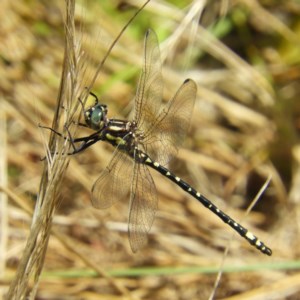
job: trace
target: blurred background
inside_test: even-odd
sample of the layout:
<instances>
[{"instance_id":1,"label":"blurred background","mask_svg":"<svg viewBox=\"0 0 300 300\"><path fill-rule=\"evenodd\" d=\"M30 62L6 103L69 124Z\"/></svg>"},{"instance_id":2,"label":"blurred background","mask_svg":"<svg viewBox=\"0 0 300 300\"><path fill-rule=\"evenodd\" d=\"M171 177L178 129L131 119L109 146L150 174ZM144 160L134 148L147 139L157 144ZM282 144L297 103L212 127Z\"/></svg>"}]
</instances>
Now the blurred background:
<instances>
[{"instance_id":1,"label":"blurred background","mask_svg":"<svg viewBox=\"0 0 300 300\"><path fill-rule=\"evenodd\" d=\"M92 208L90 198L91 187L111 157L114 149L104 143L98 143L84 152L72 157L60 191L60 203L53 221L53 228L69 239L72 246L68 247L53 235L50 239L36 299L210 299L300 299L299 248L300 155L299 140L300 121L299 86L300 69L299 65L300 5L299 1L250 1L246 0L226 1L157 1L150 2L125 32L108 58L98 77L92 90L109 109L109 117L126 119L130 113L143 58L143 43L146 30L151 27L158 35L163 63L164 101L168 101L186 78L193 78L199 87L189 133L176 158L169 165L170 169L210 199L223 210L253 232L273 250L273 257L263 255L196 201L160 175L152 172L159 196L159 208L149 236L148 245L136 254L131 253L127 235L128 199L124 199L109 209L101 211ZM40 159L45 156L45 141L49 135L49 131L38 128L38 123L51 127L56 107L64 54L64 3L60 1L5 1L0 2L0 57L1 181L0 275L0 292L4 295L16 271L30 230L31 218L28 212L34 208L44 163ZM75 20L78 40L87 58L85 78L78 78L88 87L91 78L110 45L143 1L81 1L77 0ZM270 177L271 181L249 214L245 211ZM77 137L91 134L84 128L77 128ZM105 278L99 274L99 268L111 278Z\"/></svg>"}]
</instances>

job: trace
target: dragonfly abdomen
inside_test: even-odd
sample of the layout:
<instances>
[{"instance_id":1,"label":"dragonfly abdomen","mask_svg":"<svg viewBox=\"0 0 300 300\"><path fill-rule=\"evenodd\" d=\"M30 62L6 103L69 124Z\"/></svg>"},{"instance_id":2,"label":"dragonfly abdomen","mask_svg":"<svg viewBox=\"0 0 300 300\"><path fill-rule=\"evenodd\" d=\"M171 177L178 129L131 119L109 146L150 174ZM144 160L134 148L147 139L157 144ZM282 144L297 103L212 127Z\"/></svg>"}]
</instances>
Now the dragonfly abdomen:
<instances>
[{"instance_id":1,"label":"dragonfly abdomen","mask_svg":"<svg viewBox=\"0 0 300 300\"><path fill-rule=\"evenodd\" d=\"M168 169L164 167L157 162L153 161L147 154L141 153L139 156L143 158L143 163L144 163L152 168L157 171L165 177L166 177L192 196L221 219L225 223L229 225L252 245L254 246L263 253L270 256L272 254L272 250L269 248L262 242L251 232L235 221L220 209L204 196L179 177L174 174Z\"/></svg>"}]
</instances>

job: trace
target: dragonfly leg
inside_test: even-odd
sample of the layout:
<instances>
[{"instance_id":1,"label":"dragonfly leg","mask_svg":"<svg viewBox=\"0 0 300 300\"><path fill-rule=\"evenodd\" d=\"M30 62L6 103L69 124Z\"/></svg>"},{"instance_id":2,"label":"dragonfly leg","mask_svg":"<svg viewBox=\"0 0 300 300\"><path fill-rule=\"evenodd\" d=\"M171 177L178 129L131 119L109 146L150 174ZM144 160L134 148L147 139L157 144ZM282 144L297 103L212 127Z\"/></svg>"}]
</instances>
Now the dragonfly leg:
<instances>
[{"instance_id":1,"label":"dragonfly leg","mask_svg":"<svg viewBox=\"0 0 300 300\"><path fill-rule=\"evenodd\" d=\"M57 135L64 138L65 140L66 138L67 137L63 137L63 135L57 131L50 127L41 125L42 124L38 124L39 129L40 128L47 129L51 131Z\"/></svg>"},{"instance_id":2,"label":"dragonfly leg","mask_svg":"<svg viewBox=\"0 0 300 300\"><path fill-rule=\"evenodd\" d=\"M94 93L90 91L90 93L89 91L90 95L92 95L95 99L95 104L96 106L99 102L98 97L97 97L95 93L94 95Z\"/></svg>"},{"instance_id":3,"label":"dragonfly leg","mask_svg":"<svg viewBox=\"0 0 300 300\"><path fill-rule=\"evenodd\" d=\"M73 150L72 152L66 154L69 155L73 155L80 152L84 150L98 141L102 139L99 135L98 132L94 133L89 136L77 138L72 138L70 131L65 127L68 133L68 137L63 136L62 133L61 133L50 127L41 125L37 125L41 128L47 129L51 131L55 134L65 139L65 140L69 140L72 146ZM76 147L75 143L82 143L77 147ZM41 159L42 160L46 159L45 158L45 157Z\"/></svg>"}]
</instances>

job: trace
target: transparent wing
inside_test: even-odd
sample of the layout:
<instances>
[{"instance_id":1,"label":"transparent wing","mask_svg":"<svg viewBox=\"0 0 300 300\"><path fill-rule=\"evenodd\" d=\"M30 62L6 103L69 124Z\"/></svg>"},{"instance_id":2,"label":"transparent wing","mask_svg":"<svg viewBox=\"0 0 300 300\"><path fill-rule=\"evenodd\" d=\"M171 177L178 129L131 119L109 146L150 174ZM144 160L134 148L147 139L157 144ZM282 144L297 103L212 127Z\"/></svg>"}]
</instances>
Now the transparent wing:
<instances>
[{"instance_id":1,"label":"transparent wing","mask_svg":"<svg viewBox=\"0 0 300 300\"><path fill-rule=\"evenodd\" d=\"M98 178L95 182L92 188L92 203L94 207L100 209L104 209L109 207L119 200L128 197L130 190L133 167L134 161L124 153L116 149L110 162L107 167L103 170Z\"/></svg>"},{"instance_id":2,"label":"transparent wing","mask_svg":"<svg viewBox=\"0 0 300 300\"><path fill-rule=\"evenodd\" d=\"M140 130L145 131L152 125L158 115L162 100L163 84L161 72L161 64L160 53L157 36L153 31L149 29L146 34L145 38L144 47L144 62L138 85L135 100L134 115L134 119L137 123Z\"/></svg>"},{"instance_id":3,"label":"transparent wing","mask_svg":"<svg viewBox=\"0 0 300 300\"><path fill-rule=\"evenodd\" d=\"M158 204L157 193L156 188L151 175L146 165L136 163L133 174L131 190L130 208L129 217L129 239L132 251L135 252L141 248L147 243L147 239L148 233L151 228L154 219Z\"/></svg>"},{"instance_id":4,"label":"transparent wing","mask_svg":"<svg viewBox=\"0 0 300 300\"><path fill-rule=\"evenodd\" d=\"M179 146L183 143L189 126L195 101L197 90L196 82L187 78L176 93L172 100L165 104L153 123L151 129L145 133L145 136L143 140L143 144L146 152L152 159L157 161L163 165L167 164L176 155Z\"/></svg>"}]
</instances>

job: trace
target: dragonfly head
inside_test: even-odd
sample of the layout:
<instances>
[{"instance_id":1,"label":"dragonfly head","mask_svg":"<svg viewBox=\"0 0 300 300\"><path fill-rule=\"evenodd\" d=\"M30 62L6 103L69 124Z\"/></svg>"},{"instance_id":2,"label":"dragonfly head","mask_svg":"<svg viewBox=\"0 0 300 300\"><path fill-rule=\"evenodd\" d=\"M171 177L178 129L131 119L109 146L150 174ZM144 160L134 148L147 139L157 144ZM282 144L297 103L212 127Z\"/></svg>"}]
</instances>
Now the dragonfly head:
<instances>
[{"instance_id":1,"label":"dragonfly head","mask_svg":"<svg viewBox=\"0 0 300 300\"><path fill-rule=\"evenodd\" d=\"M85 121L88 127L95 130L100 130L105 127L105 126L107 122L107 106L102 104L98 104L98 103L93 106L87 109L84 113Z\"/></svg>"}]
</instances>

